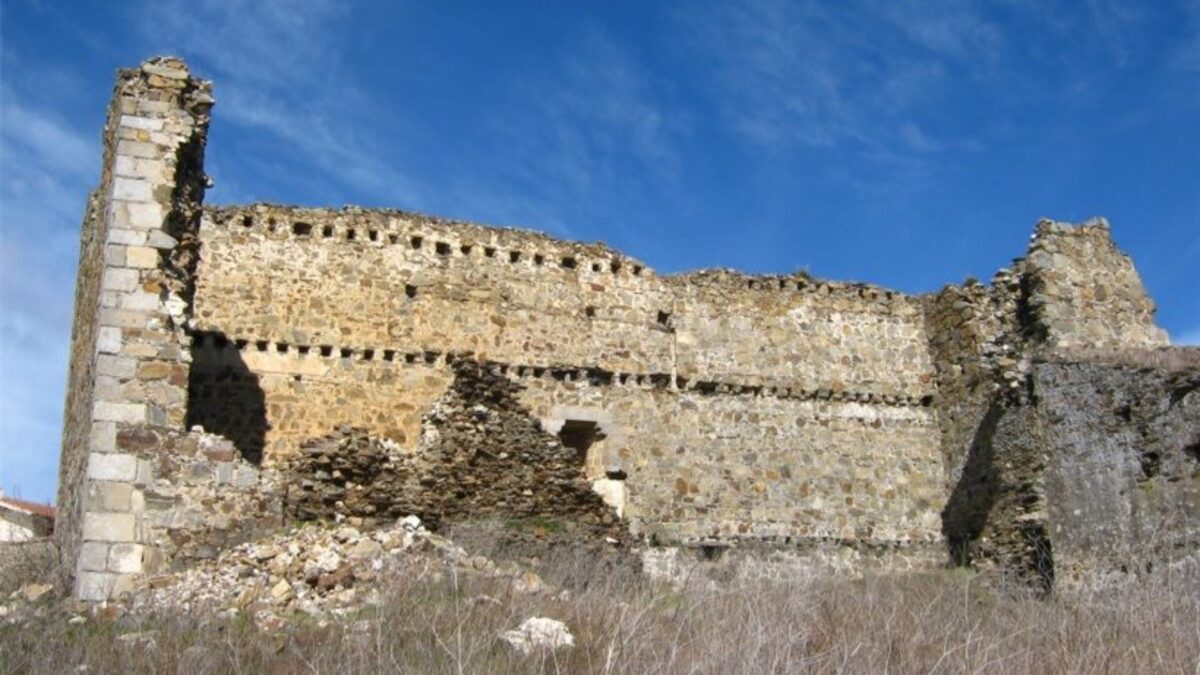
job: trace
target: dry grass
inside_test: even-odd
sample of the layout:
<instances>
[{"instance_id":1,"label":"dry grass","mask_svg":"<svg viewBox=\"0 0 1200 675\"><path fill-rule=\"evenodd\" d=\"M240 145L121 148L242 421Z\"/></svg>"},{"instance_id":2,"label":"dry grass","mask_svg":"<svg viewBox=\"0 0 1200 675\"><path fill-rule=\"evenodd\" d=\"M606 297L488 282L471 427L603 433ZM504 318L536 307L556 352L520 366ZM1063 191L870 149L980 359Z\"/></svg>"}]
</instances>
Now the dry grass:
<instances>
[{"instance_id":1,"label":"dry grass","mask_svg":"<svg viewBox=\"0 0 1200 675\"><path fill-rule=\"evenodd\" d=\"M61 578L56 545L50 537L20 542L8 542L0 543L0 599L27 584L36 583L59 583Z\"/></svg>"},{"instance_id":2,"label":"dry grass","mask_svg":"<svg viewBox=\"0 0 1200 675\"><path fill-rule=\"evenodd\" d=\"M63 617L22 628L0 628L0 673L70 673L86 663L88 673L538 673L1173 673L1194 675L1200 671L1200 601L1194 579L1164 577L1109 593L1042 600L996 589L967 573L945 573L806 583L752 583L721 590L673 590L645 584L595 582L566 598L514 595L494 581L448 578L436 583L396 580L390 600L380 609L325 626L309 623L279 632L266 632L248 622L178 614L145 619L68 625ZM531 615L563 619L576 636L576 648L522 660L495 638Z\"/></svg>"}]
</instances>

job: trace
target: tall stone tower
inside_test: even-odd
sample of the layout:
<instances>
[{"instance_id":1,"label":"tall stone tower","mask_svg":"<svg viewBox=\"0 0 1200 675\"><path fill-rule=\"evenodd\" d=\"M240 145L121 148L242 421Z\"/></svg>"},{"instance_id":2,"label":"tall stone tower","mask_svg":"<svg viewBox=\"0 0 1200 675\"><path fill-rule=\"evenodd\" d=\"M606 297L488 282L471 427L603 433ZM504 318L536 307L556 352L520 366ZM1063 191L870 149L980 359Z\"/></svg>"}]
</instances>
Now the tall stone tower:
<instances>
[{"instance_id":1,"label":"tall stone tower","mask_svg":"<svg viewBox=\"0 0 1200 675\"><path fill-rule=\"evenodd\" d=\"M100 184L90 196L83 226L71 351L60 482L57 536L65 567L74 574L74 594L82 599L101 600L121 592L136 575L153 569L159 559L146 522L147 488L154 470L150 458L162 430L183 430L190 357L185 329L197 247L196 233L205 184L202 161L212 99L210 83L194 78L181 60L161 56L119 73L103 134L104 154Z\"/></svg>"}]
</instances>

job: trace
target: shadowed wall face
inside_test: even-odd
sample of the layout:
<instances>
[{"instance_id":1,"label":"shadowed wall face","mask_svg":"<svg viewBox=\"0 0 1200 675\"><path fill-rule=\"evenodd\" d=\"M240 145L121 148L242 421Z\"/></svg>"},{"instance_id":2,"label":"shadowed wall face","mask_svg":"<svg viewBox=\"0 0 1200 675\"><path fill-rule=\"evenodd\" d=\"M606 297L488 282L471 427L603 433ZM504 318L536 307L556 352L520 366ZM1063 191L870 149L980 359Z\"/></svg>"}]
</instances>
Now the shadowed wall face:
<instances>
[{"instance_id":1,"label":"shadowed wall face","mask_svg":"<svg viewBox=\"0 0 1200 675\"><path fill-rule=\"evenodd\" d=\"M214 332L198 332L193 335L192 363L188 384L188 404L186 428L191 429L199 424L206 432L220 435L232 441L244 459L254 464L261 464L265 439L268 429L264 394L257 375L248 368L237 348L223 334Z\"/></svg>"}]
</instances>

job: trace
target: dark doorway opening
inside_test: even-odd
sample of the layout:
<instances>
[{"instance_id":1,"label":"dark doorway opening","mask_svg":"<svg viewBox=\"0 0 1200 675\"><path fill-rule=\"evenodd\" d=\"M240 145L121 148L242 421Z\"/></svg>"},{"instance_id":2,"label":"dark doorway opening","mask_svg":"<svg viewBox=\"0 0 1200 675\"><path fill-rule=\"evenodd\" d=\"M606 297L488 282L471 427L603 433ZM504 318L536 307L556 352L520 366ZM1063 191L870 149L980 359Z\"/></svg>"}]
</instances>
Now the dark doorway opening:
<instances>
[{"instance_id":1,"label":"dark doorway opening","mask_svg":"<svg viewBox=\"0 0 1200 675\"><path fill-rule=\"evenodd\" d=\"M583 468L588 468L589 460L589 450L605 436L594 421L566 420L559 433L559 437L565 447L573 449L576 454L576 461Z\"/></svg>"}]
</instances>

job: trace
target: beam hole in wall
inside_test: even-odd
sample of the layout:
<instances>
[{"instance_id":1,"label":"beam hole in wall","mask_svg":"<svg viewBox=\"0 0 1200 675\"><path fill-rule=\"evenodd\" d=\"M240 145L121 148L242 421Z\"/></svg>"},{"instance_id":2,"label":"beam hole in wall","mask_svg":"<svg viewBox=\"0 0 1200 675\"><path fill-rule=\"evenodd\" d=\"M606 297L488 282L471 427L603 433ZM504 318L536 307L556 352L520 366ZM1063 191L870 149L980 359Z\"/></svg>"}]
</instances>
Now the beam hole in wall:
<instances>
[{"instance_id":1,"label":"beam hole in wall","mask_svg":"<svg viewBox=\"0 0 1200 675\"><path fill-rule=\"evenodd\" d=\"M425 351L424 354L424 359L427 364L434 364L436 361L438 356L438 352L434 351Z\"/></svg>"},{"instance_id":2,"label":"beam hole in wall","mask_svg":"<svg viewBox=\"0 0 1200 675\"><path fill-rule=\"evenodd\" d=\"M492 258L495 256L496 250L494 247L484 247L484 253L485 257Z\"/></svg>"},{"instance_id":3,"label":"beam hole in wall","mask_svg":"<svg viewBox=\"0 0 1200 675\"><path fill-rule=\"evenodd\" d=\"M515 263L519 262L521 256L521 252L517 251L510 251L509 258L511 263Z\"/></svg>"},{"instance_id":4,"label":"beam hole in wall","mask_svg":"<svg viewBox=\"0 0 1200 675\"><path fill-rule=\"evenodd\" d=\"M1183 448L1184 455L1193 461L1200 462L1200 440L1198 440Z\"/></svg>"},{"instance_id":5,"label":"beam hole in wall","mask_svg":"<svg viewBox=\"0 0 1200 675\"><path fill-rule=\"evenodd\" d=\"M322 238L330 238L334 235L333 226L324 226L322 229Z\"/></svg>"},{"instance_id":6,"label":"beam hole in wall","mask_svg":"<svg viewBox=\"0 0 1200 675\"><path fill-rule=\"evenodd\" d=\"M289 345L285 343L276 343L276 351L279 353L288 353Z\"/></svg>"},{"instance_id":7,"label":"beam hole in wall","mask_svg":"<svg viewBox=\"0 0 1200 675\"><path fill-rule=\"evenodd\" d=\"M292 226L293 233L297 236L307 237L311 235L313 226L311 224L302 222L295 222Z\"/></svg>"},{"instance_id":8,"label":"beam hole in wall","mask_svg":"<svg viewBox=\"0 0 1200 675\"><path fill-rule=\"evenodd\" d=\"M404 358L405 362L409 364L416 364L419 355L415 353L405 353Z\"/></svg>"},{"instance_id":9,"label":"beam hole in wall","mask_svg":"<svg viewBox=\"0 0 1200 675\"><path fill-rule=\"evenodd\" d=\"M346 233L346 241L354 241L356 238L356 230L353 228L349 228Z\"/></svg>"},{"instance_id":10,"label":"beam hole in wall","mask_svg":"<svg viewBox=\"0 0 1200 675\"><path fill-rule=\"evenodd\" d=\"M385 349L383 352L383 360L386 362L390 362L394 361L396 352L395 350Z\"/></svg>"},{"instance_id":11,"label":"beam hole in wall","mask_svg":"<svg viewBox=\"0 0 1200 675\"><path fill-rule=\"evenodd\" d=\"M373 360L375 353L374 349L364 349L361 356L361 360L365 361L369 361Z\"/></svg>"},{"instance_id":12,"label":"beam hole in wall","mask_svg":"<svg viewBox=\"0 0 1200 675\"><path fill-rule=\"evenodd\" d=\"M412 249L416 250L421 248L423 244L423 238L419 236L413 236L410 240L410 245Z\"/></svg>"},{"instance_id":13,"label":"beam hole in wall","mask_svg":"<svg viewBox=\"0 0 1200 675\"><path fill-rule=\"evenodd\" d=\"M307 345L299 345L297 348L298 354L303 355L308 355L311 348Z\"/></svg>"},{"instance_id":14,"label":"beam hole in wall","mask_svg":"<svg viewBox=\"0 0 1200 675\"><path fill-rule=\"evenodd\" d=\"M450 255L451 251L450 243L442 242L436 242L435 246L435 250L438 255L446 256Z\"/></svg>"},{"instance_id":15,"label":"beam hole in wall","mask_svg":"<svg viewBox=\"0 0 1200 675\"><path fill-rule=\"evenodd\" d=\"M268 341L256 341L256 349L260 352L266 352L269 345Z\"/></svg>"},{"instance_id":16,"label":"beam hole in wall","mask_svg":"<svg viewBox=\"0 0 1200 675\"><path fill-rule=\"evenodd\" d=\"M596 315L596 308L593 306L586 306L585 309L585 316L588 318L594 318Z\"/></svg>"},{"instance_id":17,"label":"beam hole in wall","mask_svg":"<svg viewBox=\"0 0 1200 675\"><path fill-rule=\"evenodd\" d=\"M469 244L464 244L460 246L460 250L463 255L466 256L470 255L473 247Z\"/></svg>"},{"instance_id":18,"label":"beam hole in wall","mask_svg":"<svg viewBox=\"0 0 1200 675\"><path fill-rule=\"evenodd\" d=\"M320 355L324 357L328 357L332 356L332 352L333 348L329 345L321 345L319 348Z\"/></svg>"},{"instance_id":19,"label":"beam hole in wall","mask_svg":"<svg viewBox=\"0 0 1200 675\"><path fill-rule=\"evenodd\" d=\"M405 295L411 299L416 297L417 293L417 286L410 284L405 285Z\"/></svg>"},{"instance_id":20,"label":"beam hole in wall","mask_svg":"<svg viewBox=\"0 0 1200 675\"><path fill-rule=\"evenodd\" d=\"M657 314L657 323L664 327L670 327L671 313L663 311L659 311Z\"/></svg>"},{"instance_id":21,"label":"beam hole in wall","mask_svg":"<svg viewBox=\"0 0 1200 675\"><path fill-rule=\"evenodd\" d=\"M577 266L577 259L571 256L562 257L561 264L562 267L568 269L575 269Z\"/></svg>"},{"instance_id":22,"label":"beam hole in wall","mask_svg":"<svg viewBox=\"0 0 1200 675\"><path fill-rule=\"evenodd\" d=\"M724 546L709 544L703 544L699 546L702 559L708 562L715 562L720 559L725 550Z\"/></svg>"},{"instance_id":23,"label":"beam hole in wall","mask_svg":"<svg viewBox=\"0 0 1200 675\"><path fill-rule=\"evenodd\" d=\"M235 345L238 351L244 350L248 345L248 340L244 339L235 339Z\"/></svg>"},{"instance_id":24,"label":"beam hole in wall","mask_svg":"<svg viewBox=\"0 0 1200 675\"><path fill-rule=\"evenodd\" d=\"M271 232L275 232L277 223L275 217L269 217L268 220L268 230Z\"/></svg>"},{"instance_id":25,"label":"beam hole in wall","mask_svg":"<svg viewBox=\"0 0 1200 675\"><path fill-rule=\"evenodd\" d=\"M343 358L351 358L353 354L353 350L350 348L340 348L340 356Z\"/></svg>"},{"instance_id":26,"label":"beam hole in wall","mask_svg":"<svg viewBox=\"0 0 1200 675\"><path fill-rule=\"evenodd\" d=\"M611 273L615 274L619 272L622 266L620 261L616 260L612 260L610 264Z\"/></svg>"},{"instance_id":27,"label":"beam hole in wall","mask_svg":"<svg viewBox=\"0 0 1200 675\"><path fill-rule=\"evenodd\" d=\"M541 254L534 254L534 264L540 266L544 264L545 260L544 256Z\"/></svg>"},{"instance_id":28,"label":"beam hole in wall","mask_svg":"<svg viewBox=\"0 0 1200 675\"><path fill-rule=\"evenodd\" d=\"M389 234L388 237L389 244L394 245L398 244L399 236L395 234Z\"/></svg>"},{"instance_id":29,"label":"beam hole in wall","mask_svg":"<svg viewBox=\"0 0 1200 675\"><path fill-rule=\"evenodd\" d=\"M248 228L253 226L254 221L252 216L247 215L242 217L242 226Z\"/></svg>"},{"instance_id":30,"label":"beam hole in wall","mask_svg":"<svg viewBox=\"0 0 1200 675\"><path fill-rule=\"evenodd\" d=\"M378 231L373 229L368 231L368 237L371 242L378 241Z\"/></svg>"},{"instance_id":31,"label":"beam hole in wall","mask_svg":"<svg viewBox=\"0 0 1200 675\"><path fill-rule=\"evenodd\" d=\"M640 265L634 265L632 269L632 272L634 276L639 276L644 268Z\"/></svg>"}]
</instances>

